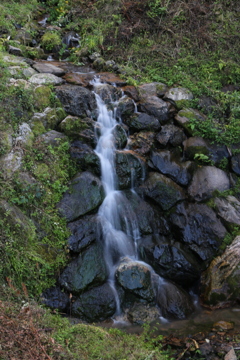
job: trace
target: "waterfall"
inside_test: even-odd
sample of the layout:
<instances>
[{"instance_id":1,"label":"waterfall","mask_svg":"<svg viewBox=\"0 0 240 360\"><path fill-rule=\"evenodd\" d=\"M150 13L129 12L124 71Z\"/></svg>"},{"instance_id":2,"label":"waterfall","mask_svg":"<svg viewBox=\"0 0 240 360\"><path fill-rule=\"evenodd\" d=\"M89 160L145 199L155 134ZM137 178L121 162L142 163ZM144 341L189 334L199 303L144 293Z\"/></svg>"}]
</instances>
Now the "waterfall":
<instances>
[{"instance_id":1,"label":"waterfall","mask_svg":"<svg viewBox=\"0 0 240 360\"><path fill-rule=\"evenodd\" d=\"M105 260L108 268L109 276L109 283L113 290L115 296L117 308L116 315L120 315L120 304L115 285L115 271L120 259L126 256L136 260L138 259L137 248L137 242L140 236L137 219L129 201L122 192L118 190L116 172L114 160L116 148L114 142L114 138L112 132L117 123L116 116L116 107L112 110L108 110L106 105L99 95L95 93L98 109L98 114L97 124L100 129L100 133L95 151L100 160L101 166L101 172L102 180L105 192L105 198L99 210L98 214L102 229L102 235L104 239L105 249ZM95 88L100 84L94 81Z\"/></svg>"}]
</instances>

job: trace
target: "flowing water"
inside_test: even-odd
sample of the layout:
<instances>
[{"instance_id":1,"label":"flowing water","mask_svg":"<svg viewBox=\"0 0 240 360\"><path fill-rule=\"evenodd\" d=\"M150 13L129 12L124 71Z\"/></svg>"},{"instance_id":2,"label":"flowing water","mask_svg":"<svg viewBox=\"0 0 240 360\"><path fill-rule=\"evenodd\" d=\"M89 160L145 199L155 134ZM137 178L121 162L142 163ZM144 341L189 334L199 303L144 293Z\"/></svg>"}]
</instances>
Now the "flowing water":
<instances>
[{"instance_id":1,"label":"flowing water","mask_svg":"<svg viewBox=\"0 0 240 360\"><path fill-rule=\"evenodd\" d=\"M95 151L99 158L101 163L101 170L102 180L105 192L105 198L100 208L98 213L102 228L102 233L105 244L105 259L109 273L109 283L113 290L115 296L117 307L116 316L121 313L119 300L115 285L115 271L120 259L126 255L136 260L138 258L137 251L137 242L140 236L136 215L134 213L129 202L122 192L118 190L116 171L114 161L116 148L114 142L114 138L112 133L114 128L117 124L116 115L116 109L109 110L99 95L95 93L99 113L97 122L101 133ZM95 81L94 84L95 88L100 84Z\"/></svg>"}]
</instances>

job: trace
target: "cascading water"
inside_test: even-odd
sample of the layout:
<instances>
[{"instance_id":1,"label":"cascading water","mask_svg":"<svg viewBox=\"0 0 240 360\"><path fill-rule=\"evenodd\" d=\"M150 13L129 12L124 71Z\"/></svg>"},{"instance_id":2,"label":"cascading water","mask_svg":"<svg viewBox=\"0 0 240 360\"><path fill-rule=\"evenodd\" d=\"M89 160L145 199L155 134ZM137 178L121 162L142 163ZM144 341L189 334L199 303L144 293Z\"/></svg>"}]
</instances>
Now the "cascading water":
<instances>
[{"instance_id":1,"label":"cascading water","mask_svg":"<svg viewBox=\"0 0 240 360\"><path fill-rule=\"evenodd\" d=\"M95 93L99 113L97 121L101 133L95 151L99 157L101 164L101 168L102 180L105 192L105 198L100 208L98 213L102 229L102 233L105 245L105 259L109 273L109 283L113 290L116 300L117 308L115 316L120 314L120 307L118 295L115 286L115 280L114 280L116 268L121 258L127 256L137 260L137 242L140 236L137 219L133 211L129 202L122 192L117 190L117 179L114 161L115 153L116 149L112 132L117 123L115 110L109 110L99 95ZM94 86L96 87L100 84L94 81Z\"/></svg>"}]
</instances>

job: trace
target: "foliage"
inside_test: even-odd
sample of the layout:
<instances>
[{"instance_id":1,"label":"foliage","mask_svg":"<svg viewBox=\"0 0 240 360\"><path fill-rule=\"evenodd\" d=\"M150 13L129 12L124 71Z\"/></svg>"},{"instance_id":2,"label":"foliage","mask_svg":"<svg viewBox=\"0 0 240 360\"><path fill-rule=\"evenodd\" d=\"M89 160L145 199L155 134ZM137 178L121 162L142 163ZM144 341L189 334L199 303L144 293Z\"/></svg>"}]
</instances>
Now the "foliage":
<instances>
[{"instance_id":1,"label":"foliage","mask_svg":"<svg viewBox=\"0 0 240 360\"><path fill-rule=\"evenodd\" d=\"M42 46L47 50L51 50L55 47L61 45L61 39L60 35L56 32L45 32L41 39Z\"/></svg>"}]
</instances>

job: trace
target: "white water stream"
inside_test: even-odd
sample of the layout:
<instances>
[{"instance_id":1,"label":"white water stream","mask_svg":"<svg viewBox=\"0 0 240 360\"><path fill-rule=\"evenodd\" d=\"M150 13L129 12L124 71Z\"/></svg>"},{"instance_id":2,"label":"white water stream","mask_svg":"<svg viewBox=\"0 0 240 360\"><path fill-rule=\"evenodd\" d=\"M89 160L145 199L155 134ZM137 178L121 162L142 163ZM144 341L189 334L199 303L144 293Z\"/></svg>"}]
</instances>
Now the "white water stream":
<instances>
[{"instance_id":1,"label":"white water stream","mask_svg":"<svg viewBox=\"0 0 240 360\"><path fill-rule=\"evenodd\" d=\"M101 164L101 170L102 180L105 192L105 198L98 212L102 228L102 233L105 244L105 259L109 273L109 283L113 290L115 296L117 307L115 316L121 313L119 298L115 286L115 271L120 259L126 256L130 257L135 260L138 260L137 247L137 243L140 236L137 219L129 201L121 191L117 190L117 179L115 165L115 149L114 138L112 132L117 123L115 110L109 110L99 95L95 93L99 113L97 123L101 133L95 151L99 157ZM97 86L102 85L96 81L93 83L96 91Z\"/></svg>"}]
</instances>

